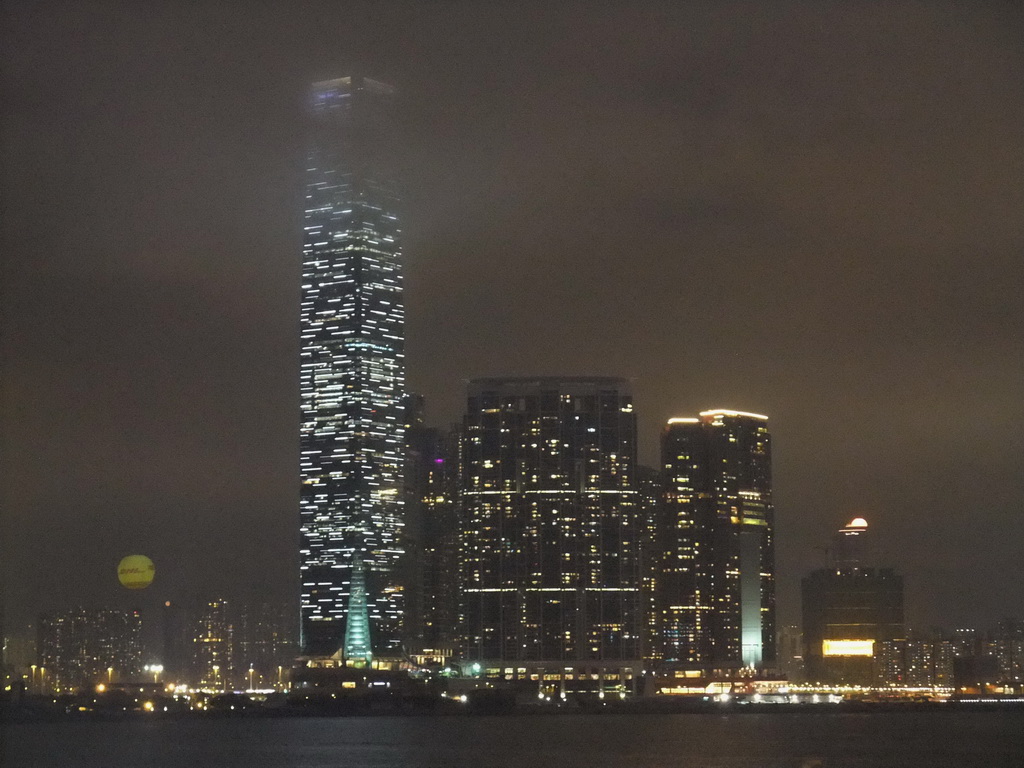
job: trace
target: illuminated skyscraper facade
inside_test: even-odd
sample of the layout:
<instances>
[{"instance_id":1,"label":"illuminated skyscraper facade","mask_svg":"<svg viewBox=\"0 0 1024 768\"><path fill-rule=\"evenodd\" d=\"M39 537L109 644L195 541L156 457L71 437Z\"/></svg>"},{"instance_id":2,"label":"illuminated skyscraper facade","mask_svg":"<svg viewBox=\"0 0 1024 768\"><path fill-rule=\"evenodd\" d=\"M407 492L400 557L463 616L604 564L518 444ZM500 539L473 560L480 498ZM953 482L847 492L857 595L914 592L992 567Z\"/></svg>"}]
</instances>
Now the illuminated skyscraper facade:
<instances>
[{"instance_id":1,"label":"illuminated skyscraper facade","mask_svg":"<svg viewBox=\"0 0 1024 768\"><path fill-rule=\"evenodd\" d=\"M462 445L462 494L460 516L460 609L466 658L478 660L533 661L558 660L624 660L641 658L641 621L638 502L634 488L636 424L628 383L620 378L495 378L470 381Z\"/></svg>"},{"instance_id":2,"label":"illuminated skyscraper facade","mask_svg":"<svg viewBox=\"0 0 1024 768\"><path fill-rule=\"evenodd\" d=\"M403 603L397 571L402 552L402 481L403 427L401 401L404 389L404 320L397 192L393 170L394 91L390 86L367 78L347 77L313 84L310 104L312 135L306 171L301 317L301 628L303 652L310 654L333 654L343 647L356 563L364 569L366 610L369 620L369 641L374 651L386 653L399 648ZM361 632L357 632L362 650L367 643Z\"/></svg>"},{"instance_id":3,"label":"illuminated skyscraper facade","mask_svg":"<svg viewBox=\"0 0 1024 768\"><path fill-rule=\"evenodd\" d=\"M717 667L767 667L775 662L774 512L772 503L770 437L765 416L729 410L710 410L692 418L670 419L661 437L665 492L649 561L655 613L651 655L659 659Z\"/></svg>"}]
</instances>

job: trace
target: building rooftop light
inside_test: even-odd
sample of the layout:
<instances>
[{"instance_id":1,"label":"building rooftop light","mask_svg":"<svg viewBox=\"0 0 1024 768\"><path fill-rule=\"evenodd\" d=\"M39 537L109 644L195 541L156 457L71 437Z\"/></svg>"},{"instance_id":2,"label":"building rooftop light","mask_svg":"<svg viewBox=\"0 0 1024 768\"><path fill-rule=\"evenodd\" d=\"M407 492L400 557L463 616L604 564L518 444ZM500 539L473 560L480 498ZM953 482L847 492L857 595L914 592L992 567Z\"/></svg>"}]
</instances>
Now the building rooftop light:
<instances>
[{"instance_id":1,"label":"building rooftop light","mask_svg":"<svg viewBox=\"0 0 1024 768\"><path fill-rule=\"evenodd\" d=\"M701 417L718 415L727 416L741 416L754 418L763 420L767 420L768 416L754 413L725 409L714 409L699 413Z\"/></svg>"}]
</instances>

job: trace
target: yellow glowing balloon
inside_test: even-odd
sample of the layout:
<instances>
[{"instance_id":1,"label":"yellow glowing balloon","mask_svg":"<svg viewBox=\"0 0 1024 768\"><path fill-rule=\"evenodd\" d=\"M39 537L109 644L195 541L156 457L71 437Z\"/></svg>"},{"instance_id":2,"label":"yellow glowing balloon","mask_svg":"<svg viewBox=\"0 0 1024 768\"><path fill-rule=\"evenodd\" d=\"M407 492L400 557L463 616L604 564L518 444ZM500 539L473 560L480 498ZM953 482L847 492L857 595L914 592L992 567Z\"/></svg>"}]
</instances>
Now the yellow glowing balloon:
<instances>
[{"instance_id":1,"label":"yellow glowing balloon","mask_svg":"<svg viewBox=\"0 0 1024 768\"><path fill-rule=\"evenodd\" d=\"M155 566L151 559L143 555L130 555L123 558L118 565L118 578L122 586L129 589L143 589L152 583L155 573Z\"/></svg>"}]
</instances>

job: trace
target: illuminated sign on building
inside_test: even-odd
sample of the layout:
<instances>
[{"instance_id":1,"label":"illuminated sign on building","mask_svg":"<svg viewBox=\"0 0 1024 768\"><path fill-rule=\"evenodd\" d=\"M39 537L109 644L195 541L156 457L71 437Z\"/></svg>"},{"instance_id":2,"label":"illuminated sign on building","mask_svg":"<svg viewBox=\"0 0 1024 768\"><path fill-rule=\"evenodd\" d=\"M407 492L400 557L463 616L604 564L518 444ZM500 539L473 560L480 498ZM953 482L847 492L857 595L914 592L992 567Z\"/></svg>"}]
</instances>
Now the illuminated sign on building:
<instances>
[{"instance_id":1,"label":"illuminated sign on building","mask_svg":"<svg viewBox=\"0 0 1024 768\"><path fill-rule=\"evenodd\" d=\"M827 639L822 641L822 655L826 657L833 656L873 656L874 652L874 640L829 640Z\"/></svg>"}]
</instances>

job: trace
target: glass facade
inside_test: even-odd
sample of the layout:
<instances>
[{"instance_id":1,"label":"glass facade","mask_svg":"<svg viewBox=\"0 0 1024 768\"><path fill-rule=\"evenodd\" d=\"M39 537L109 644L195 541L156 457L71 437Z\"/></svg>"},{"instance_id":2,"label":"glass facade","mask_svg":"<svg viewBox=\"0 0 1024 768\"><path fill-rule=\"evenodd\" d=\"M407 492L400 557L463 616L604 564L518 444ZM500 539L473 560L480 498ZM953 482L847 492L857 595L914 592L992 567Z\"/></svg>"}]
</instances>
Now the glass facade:
<instances>
[{"instance_id":1,"label":"glass facade","mask_svg":"<svg viewBox=\"0 0 1024 768\"><path fill-rule=\"evenodd\" d=\"M404 389L404 327L398 199L394 171L394 90L388 85L363 77L347 77L313 84L310 105L312 132L306 172L301 315L301 564L301 627L303 651L308 654L333 654L343 647L355 563L363 566L371 648L380 655L399 649L404 596L397 575L402 552L402 494L403 426L401 400Z\"/></svg>"},{"instance_id":2,"label":"glass facade","mask_svg":"<svg viewBox=\"0 0 1024 768\"><path fill-rule=\"evenodd\" d=\"M634 485L637 424L627 381L614 378L477 379L470 383L462 444L462 498L460 540L461 617L467 658L482 660L627 660L641 658L641 620L638 500Z\"/></svg>"},{"instance_id":3,"label":"glass facade","mask_svg":"<svg viewBox=\"0 0 1024 768\"><path fill-rule=\"evenodd\" d=\"M729 410L711 410L696 417L671 419L662 434L664 501L655 530L653 551L648 562L655 614L652 622L651 655L662 660L726 667L761 667L775 662L774 512L772 503L770 438L765 416Z\"/></svg>"}]
</instances>

